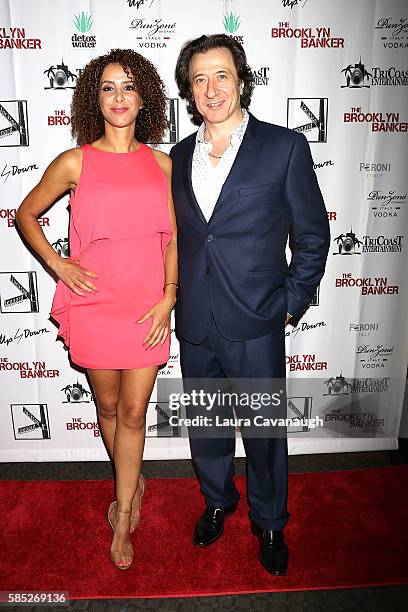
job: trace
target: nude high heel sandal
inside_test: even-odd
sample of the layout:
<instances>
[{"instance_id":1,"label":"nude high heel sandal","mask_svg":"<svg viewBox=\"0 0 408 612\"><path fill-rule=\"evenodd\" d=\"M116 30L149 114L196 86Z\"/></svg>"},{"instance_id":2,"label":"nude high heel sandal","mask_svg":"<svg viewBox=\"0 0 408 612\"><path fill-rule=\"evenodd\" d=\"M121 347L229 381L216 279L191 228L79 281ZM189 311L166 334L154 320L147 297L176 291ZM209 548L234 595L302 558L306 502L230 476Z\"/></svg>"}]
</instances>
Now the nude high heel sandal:
<instances>
[{"instance_id":1,"label":"nude high heel sandal","mask_svg":"<svg viewBox=\"0 0 408 612\"><path fill-rule=\"evenodd\" d=\"M124 513L131 513L131 509L129 510L122 510L117 507L117 502L116 500L110 504L107 517L113 532L115 532L116 520L114 525L113 517L113 513L115 513L115 518L117 512ZM131 560L127 563L118 559L114 559L115 555L122 555L117 551L113 551L111 547L110 552L110 558L115 567L122 570L125 570L129 568L133 562L133 553ZM133 546L132 548L132 554L133 552Z\"/></svg>"},{"instance_id":2,"label":"nude high heel sandal","mask_svg":"<svg viewBox=\"0 0 408 612\"><path fill-rule=\"evenodd\" d=\"M130 520L130 533L132 534L139 527L141 518L140 516L141 504L141 499L145 492L146 488L146 480L141 473L139 477L138 485L132 505L132 512Z\"/></svg>"}]
</instances>

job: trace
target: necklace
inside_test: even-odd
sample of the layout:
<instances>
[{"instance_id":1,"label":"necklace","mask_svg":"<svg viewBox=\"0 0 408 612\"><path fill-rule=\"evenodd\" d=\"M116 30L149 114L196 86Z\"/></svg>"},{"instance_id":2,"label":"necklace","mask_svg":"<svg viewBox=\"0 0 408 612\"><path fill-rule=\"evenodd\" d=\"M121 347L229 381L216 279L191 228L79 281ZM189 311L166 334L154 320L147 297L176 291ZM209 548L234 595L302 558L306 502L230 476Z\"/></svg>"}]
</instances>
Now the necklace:
<instances>
[{"instance_id":1,"label":"necklace","mask_svg":"<svg viewBox=\"0 0 408 612\"><path fill-rule=\"evenodd\" d=\"M220 156L215 155L209 152L208 155L213 158L217 159L221 159L222 157L222 155ZM206 142L210 142L207 140L208 136L207 128L205 128L204 135L204 139Z\"/></svg>"}]
</instances>

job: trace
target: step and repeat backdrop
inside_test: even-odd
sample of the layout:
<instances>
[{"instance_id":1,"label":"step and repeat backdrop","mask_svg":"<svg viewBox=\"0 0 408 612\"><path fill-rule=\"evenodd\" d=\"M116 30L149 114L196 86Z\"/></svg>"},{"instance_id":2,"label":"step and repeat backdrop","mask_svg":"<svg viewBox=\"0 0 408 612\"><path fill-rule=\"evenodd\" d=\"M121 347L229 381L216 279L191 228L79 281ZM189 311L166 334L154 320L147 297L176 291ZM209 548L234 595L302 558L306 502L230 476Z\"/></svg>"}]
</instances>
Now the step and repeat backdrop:
<instances>
[{"instance_id":1,"label":"step and repeat backdrop","mask_svg":"<svg viewBox=\"0 0 408 612\"><path fill-rule=\"evenodd\" d=\"M332 241L325 275L309 308L297 326L287 326L288 414L300 422L290 427L289 453L332 452L396 448L408 357L407 326L407 260L408 178L406 159L408 116L408 7L405 1L391 0L209 0L200 3L183 0L0 0L0 378L1 398L0 461L107 460L97 421L95 404L86 372L72 363L49 315L56 281L22 240L14 224L15 210L57 154L76 145L70 137L70 104L78 76L88 60L113 48L131 48L154 61L167 87L169 129L162 149L166 151L194 130L174 82L174 67L182 43L204 33L225 33L243 43L256 83L251 112L260 119L304 133L310 143L315 169L328 211ZM189 445L184 428L172 425L170 406L158 400L156 388L148 408L145 459L189 458ZM38 219L49 242L62 257L69 256L69 204L67 195ZM172 332L171 358L159 374L158 380L180 378L178 341ZM306 421L319 416L323 426L311 428ZM242 441L238 439L238 454L243 454Z\"/></svg>"}]
</instances>

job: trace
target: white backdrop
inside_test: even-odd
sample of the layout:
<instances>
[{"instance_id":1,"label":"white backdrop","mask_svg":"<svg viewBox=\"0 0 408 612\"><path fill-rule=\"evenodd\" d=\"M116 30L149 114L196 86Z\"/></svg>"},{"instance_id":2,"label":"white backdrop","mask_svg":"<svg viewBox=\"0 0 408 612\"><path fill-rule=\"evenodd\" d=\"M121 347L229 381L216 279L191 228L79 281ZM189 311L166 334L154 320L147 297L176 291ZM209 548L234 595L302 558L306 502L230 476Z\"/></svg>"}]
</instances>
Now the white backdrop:
<instances>
[{"instance_id":1,"label":"white backdrop","mask_svg":"<svg viewBox=\"0 0 408 612\"><path fill-rule=\"evenodd\" d=\"M99 434L90 387L84 371L72 364L61 340L56 340L57 326L48 318L56 281L22 242L13 222L15 210L56 154L75 145L70 138L70 102L77 75L90 59L115 47L132 48L153 60L166 84L171 125L164 151L193 131L183 101L178 100L173 74L178 52L184 41L206 33L225 32L242 42L257 80L251 110L257 118L303 131L309 141L331 224L332 242L325 275L307 313L296 328L287 326L287 351L290 415L322 416L326 426L319 431L293 430L289 440L290 453L303 453L395 448L408 355L406 304L406 244L408 179L406 170L408 57L408 5L401 0L252 0L208 0L204 3L184 0L35 0L0 0L0 246L0 315L1 461L102 460L108 459ZM185 432L168 426L168 408L157 403L153 394L148 413L145 459L190 457ZM65 257L68 253L68 197L64 197L40 218L47 240ZM171 359L159 377L180 377L178 345L173 333Z\"/></svg>"}]
</instances>

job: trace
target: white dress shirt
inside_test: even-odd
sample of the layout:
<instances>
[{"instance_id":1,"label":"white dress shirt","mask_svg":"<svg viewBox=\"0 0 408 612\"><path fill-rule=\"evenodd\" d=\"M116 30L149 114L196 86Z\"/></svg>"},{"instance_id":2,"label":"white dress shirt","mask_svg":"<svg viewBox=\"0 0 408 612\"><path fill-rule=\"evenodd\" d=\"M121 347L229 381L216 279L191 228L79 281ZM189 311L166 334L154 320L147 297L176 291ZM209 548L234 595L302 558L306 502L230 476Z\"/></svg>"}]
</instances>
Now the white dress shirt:
<instances>
[{"instance_id":1,"label":"white dress shirt","mask_svg":"<svg viewBox=\"0 0 408 612\"><path fill-rule=\"evenodd\" d=\"M231 137L230 145L226 150L219 161L216 166L212 165L208 155L212 147L211 143L204 140L205 122L201 125L197 133L192 165L192 185L195 196L203 214L208 222L212 214L224 183L230 171L236 157L247 127L249 116L246 110L242 109L243 115L243 119L241 123L234 131Z\"/></svg>"}]
</instances>

